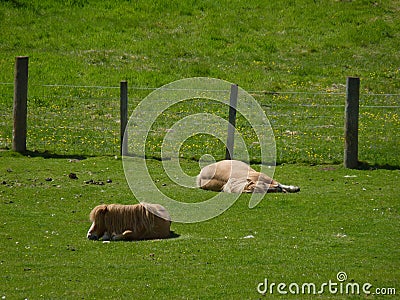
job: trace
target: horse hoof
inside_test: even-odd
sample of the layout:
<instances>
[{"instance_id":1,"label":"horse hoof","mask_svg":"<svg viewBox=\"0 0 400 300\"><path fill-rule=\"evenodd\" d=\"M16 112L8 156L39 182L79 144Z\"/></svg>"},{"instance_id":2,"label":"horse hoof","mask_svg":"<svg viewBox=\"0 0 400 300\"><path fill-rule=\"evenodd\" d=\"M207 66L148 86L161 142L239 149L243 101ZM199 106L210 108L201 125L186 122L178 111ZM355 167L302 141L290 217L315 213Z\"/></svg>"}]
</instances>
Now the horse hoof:
<instances>
[{"instance_id":1,"label":"horse hoof","mask_svg":"<svg viewBox=\"0 0 400 300\"><path fill-rule=\"evenodd\" d=\"M290 186L288 190L288 192L293 193L299 192L300 191L300 187L294 186Z\"/></svg>"}]
</instances>

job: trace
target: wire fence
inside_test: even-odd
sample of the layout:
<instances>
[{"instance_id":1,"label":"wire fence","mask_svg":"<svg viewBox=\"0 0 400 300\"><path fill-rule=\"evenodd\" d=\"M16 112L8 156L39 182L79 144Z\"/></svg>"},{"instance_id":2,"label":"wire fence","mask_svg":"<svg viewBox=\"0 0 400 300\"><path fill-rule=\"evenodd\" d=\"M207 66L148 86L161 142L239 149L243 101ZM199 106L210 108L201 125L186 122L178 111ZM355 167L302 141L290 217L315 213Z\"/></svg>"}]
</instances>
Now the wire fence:
<instances>
[{"instance_id":1,"label":"wire fence","mask_svg":"<svg viewBox=\"0 0 400 300\"><path fill-rule=\"evenodd\" d=\"M28 119L27 148L31 151L48 152L63 155L83 155L87 156L106 155L118 155L120 151L120 87L55 85L30 85L28 96ZM277 162L334 163L341 163L343 159L344 136L343 131L345 95L344 91L323 93L317 92L280 92L248 91L261 106L271 123L276 143ZM399 142L400 116L400 94L360 94L359 157L361 161L367 161L373 164L400 166ZM160 115L148 134L146 145L146 154L159 159L163 138L168 131L177 121L197 112L207 112L228 120L228 106L208 100L190 99L181 104L170 108ZM13 83L0 83L0 149L9 149L12 145L13 111ZM188 137L179 149L181 157L198 159L207 152L220 160L225 156L225 146L208 135ZM236 124L238 132L243 136L253 161L259 154L259 144L251 125L239 115ZM156 88L129 87L128 115L143 99Z\"/></svg>"}]
</instances>

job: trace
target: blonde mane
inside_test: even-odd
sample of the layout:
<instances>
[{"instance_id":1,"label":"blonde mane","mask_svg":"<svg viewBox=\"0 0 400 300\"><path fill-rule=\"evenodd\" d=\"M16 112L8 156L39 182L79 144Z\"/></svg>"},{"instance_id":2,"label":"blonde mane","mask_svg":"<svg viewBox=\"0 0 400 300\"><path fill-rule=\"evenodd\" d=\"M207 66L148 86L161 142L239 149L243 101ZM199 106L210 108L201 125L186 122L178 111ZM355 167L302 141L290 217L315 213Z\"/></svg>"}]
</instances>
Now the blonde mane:
<instances>
[{"instance_id":1,"label":"blonde mane","mask_svg":"<svg viewBox=\"0 0 400 300\"><path fill-rule=\"evenodd\" d=\"M90 215L90 221L98 223L103 223L108 233L120 234L127 230L131 230L134 232L147 232L153 230L155 219L155 215L148 210L145 204L126 205L114 204L107 205L100 205L93 209Z\"/></svg>"},{"instance_id":2,"label":"blonde mane","mask_svg":"<svg viewBox=\"0 0 400 300\"><path fill-rule=\"evenodd\" d=\"M129 205L125 205L111 204L107 206L107 212L105 216L105 221L106 227L108 232L117 234L122 233L126 230L130 229L136 233L142 231L146 232L151 231L154 226L155 215L149 212L143 204Z\"/></svg>"}]
</instances>

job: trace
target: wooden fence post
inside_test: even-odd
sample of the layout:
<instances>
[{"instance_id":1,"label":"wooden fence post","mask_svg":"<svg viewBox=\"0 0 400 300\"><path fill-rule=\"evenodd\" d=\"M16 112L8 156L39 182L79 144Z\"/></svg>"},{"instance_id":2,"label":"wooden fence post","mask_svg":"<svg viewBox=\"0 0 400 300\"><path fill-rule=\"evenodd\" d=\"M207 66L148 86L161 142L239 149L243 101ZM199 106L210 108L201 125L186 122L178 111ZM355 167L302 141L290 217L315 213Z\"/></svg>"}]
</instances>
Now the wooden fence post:
<instances>
[{"instance_id":1,"label":"wooden fence post","mask_svg":"<svg viewBox=\"0 0 400 300\"><path fill-rule=\"evenodd\" d=\"M230 160L234 159L233 158L234 138L235 125L236 121L236 111L238 96L238 87L235 83L231 85L230 98L229 116L228 133L226 149L226 154L225 159Z\"/></svg>"},{"instance_id":2,"label":"wooden fence post","mask_svg":"<svg viewBox=\"0 0 400 300\"><path fill-rule=\"evenodd\" d=\"M128 85L127 81L121 81L120 84L120 154L123 155L123 154L127 155L128 147L128 140L127 142L128 134L126 128L128 121Z\"/></svg>"},{"instance_id":3,"label":"wooden fence post","mask_svg":"<svg viewBox=\"0 0 400 300\"><path fill-rule=\"evenodd\" d=\"M358 157L358 129L359 111L359 107L360 79L355 77L348 77L346 84L346 94L345 117L345 137L344 160L344 167L349 168L357 168L359 164Z\"/></svg>"},{"instance_id":4,"label":"wooden fence post","mask_svg":"<svg viewBox=\"0 0 400 300\"><path fill-rule=\"evenodd\" d=\"M26 152L27 119L27 103L28 81L28 57L20 56L16 58L15 63L14 86L14 95L13 118L13 138L12 149L17 152Z\"/></svg>"}]
</instances>

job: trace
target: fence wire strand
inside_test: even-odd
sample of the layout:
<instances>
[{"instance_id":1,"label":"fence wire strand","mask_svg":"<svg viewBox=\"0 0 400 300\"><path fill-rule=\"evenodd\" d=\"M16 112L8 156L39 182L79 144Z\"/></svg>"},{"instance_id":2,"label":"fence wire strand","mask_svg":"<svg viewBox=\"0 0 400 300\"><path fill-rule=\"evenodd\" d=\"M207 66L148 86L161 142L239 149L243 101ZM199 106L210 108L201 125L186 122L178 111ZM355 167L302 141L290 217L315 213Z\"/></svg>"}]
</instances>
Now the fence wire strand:
<instances>
[{"instance_id":1,"label":"fence wire strand","mask_svg":"<svg viewBox=\"0 0 400 300\"><path fill-rule=\"evenodd\" d=\"M97 86L46 84L46 85L29 85L28 104L28 134L27 147L31 150L48 151L60 154L104 155L117 155L120 151L119 86ZM273 128L277 147L277 162L337 163L342 161L343 153L343 131L345 92L294 92L288 91L278 92L253 90L249 92L263 108ZM400 94L367 94L360 94L360 159L368 160L381 164L400 165L400 159L397 149L399 142L398 134L400 127ZM212 111L215 104L193 102L189 105L184 104L167 111L160 117L150 133L147 147L152 156L159 156L159 146L166 131L171 123L195 112ZM12 148L12 123L13 83L0 83L0 149ZM214 149L207 141L195 139L182 147L183 157L194 158L201 156L203 149ZM157 88L129 86L129 112L133 111L140 101ZM256 144L257 138L251 134L251 126L239 117L237 123L238 131L245 136L255 155L259 150ZM218 114L225 118L229 110L225 107L218 107Z\"/></svg>"}]
</instances>

